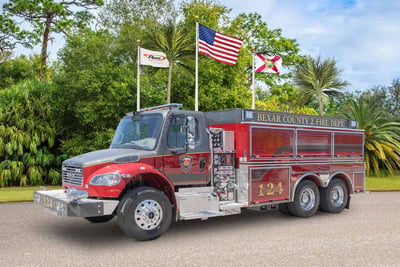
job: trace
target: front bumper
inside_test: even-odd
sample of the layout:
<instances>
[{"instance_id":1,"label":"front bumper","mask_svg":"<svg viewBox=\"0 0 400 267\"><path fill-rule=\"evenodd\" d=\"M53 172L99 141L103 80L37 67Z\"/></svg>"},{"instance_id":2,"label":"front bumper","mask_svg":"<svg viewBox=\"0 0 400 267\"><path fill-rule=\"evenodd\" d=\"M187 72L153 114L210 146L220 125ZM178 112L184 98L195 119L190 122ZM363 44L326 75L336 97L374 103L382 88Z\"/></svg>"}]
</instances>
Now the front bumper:
<instances>
[{"instance_id":1,"label":"front bumper","mask_svg":"<svg viewBox=\"0 0 400 267\"><path fill-rule=\"evenodd\" d=\"M100 200L90 199L86 198L75 201L69 201L67 198L67 193L63 190L51 190L47 191L34 191L34 202L41 205L54 214L58 216L81 217L94 217L99 216L110 215L113 213L119 202L120 201L114 200Z\"/></svg>"}]
</instances>

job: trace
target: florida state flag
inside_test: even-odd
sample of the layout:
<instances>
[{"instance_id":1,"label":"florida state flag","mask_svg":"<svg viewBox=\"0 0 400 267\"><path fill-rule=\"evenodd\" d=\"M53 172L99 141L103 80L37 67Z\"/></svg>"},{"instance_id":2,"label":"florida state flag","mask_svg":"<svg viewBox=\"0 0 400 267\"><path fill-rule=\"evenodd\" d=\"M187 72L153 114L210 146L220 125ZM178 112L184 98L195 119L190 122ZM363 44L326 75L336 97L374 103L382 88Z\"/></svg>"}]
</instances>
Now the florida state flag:
<instances>
[{"instance_id":1,"label":"florida state flag","mask_svg":"<svg viewBox=\"0 0 400 267\"><path fill-rule=\"evenodd\" d=\"M282 58L278 56L264 56L260 54L256 54L255 57L255 72L259 72L274 73L279 74L282 67Z\"/></svg>"}]
</instances>

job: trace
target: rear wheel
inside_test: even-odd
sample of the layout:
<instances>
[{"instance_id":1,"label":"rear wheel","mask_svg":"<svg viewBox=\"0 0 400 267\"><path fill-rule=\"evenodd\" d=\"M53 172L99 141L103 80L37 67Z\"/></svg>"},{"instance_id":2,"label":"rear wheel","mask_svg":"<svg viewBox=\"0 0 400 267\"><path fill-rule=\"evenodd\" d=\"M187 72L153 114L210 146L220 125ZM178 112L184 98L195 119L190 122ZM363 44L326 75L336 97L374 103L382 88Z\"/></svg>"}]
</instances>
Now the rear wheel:
<instances>
[{"instance_id":1,"label":"rear wheel","mask_svg":"<svg viewBox=\"0 0 400 267\"><path fill-rule=\"evenodd\" d=\"M316 186L314 182L307 180L303 180L298 186L295 193L294 201L287 204L288 211L293 215L299 217L305 218L313 216L317 211L319 206L320 198L318 187Z\"/></svg>"},{"instance_id":2,"label":"rear wheel","mask_svg":"<svg viewBox=\"0 0 400 267\"><path fill-rule=\"evenodd\" d=\"M138 240L144 241L145 240L152 240L157 238L163 234L168 228L172 219L172 208L169 199L160 191L156 189L148 187L140 187L128 192L122 200L118 209L118 220L120 228L128 235Z\"/></svg>"},{"instance_id":3,"label":"rear wheel","mask_svg":"<svg viewBox=\"0 0 400 267\"><path fill-rule=\"evenodd\" d=\"M342 211L345 207L347 203L349 197L347 187L343 181L339 179L333 179L327 187L321 189L321 201L320 206L321 210L332 213L338 213Z\"/></svg>"}]
</instances>

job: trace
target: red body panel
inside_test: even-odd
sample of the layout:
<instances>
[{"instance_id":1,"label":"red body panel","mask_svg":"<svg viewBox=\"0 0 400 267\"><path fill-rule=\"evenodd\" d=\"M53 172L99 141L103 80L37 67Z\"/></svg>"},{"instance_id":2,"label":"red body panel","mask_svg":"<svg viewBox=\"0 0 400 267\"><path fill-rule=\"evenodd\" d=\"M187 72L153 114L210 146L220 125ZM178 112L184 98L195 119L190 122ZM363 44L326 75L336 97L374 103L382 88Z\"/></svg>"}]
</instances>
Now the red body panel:
<instances>
[{"instance_id":1,"label":"red body panel","mask_svg":"<svg viewBox=\"0 0 400 267\"><path fill-rule=\"evenodd\" d=\"M293 195L296 184L304 177L311 179L319 186L326 186L333 177L339 177L346 182L351 193L365 190L365 170L363 158L363 141L364 135L362 131L349 129L337 129L304 127L285 125L274 125L250 123L228 123L208 126L212 128L221 128L226 131L234 131L235 135L236 161L237 168L248 168L249 196L249 203L276 202L289 201Z\"/></svg>"},{"instance_id":2,"label":"red body panel","mask_svg":"<svg viewBox=\"0 0 400 267\"><path fill-rule=\"evenodd\" d=\"M204 152L200 153L194 153L175 155L167 155L163 156L163 171L165 175L169 177L171 181L175 186L180 185L205 185L210 182L210 178L208 172L207 172L210 160L210 152ZM203 166L200 166L202 160L204 161Z\"/></svg>"}]
</instances>

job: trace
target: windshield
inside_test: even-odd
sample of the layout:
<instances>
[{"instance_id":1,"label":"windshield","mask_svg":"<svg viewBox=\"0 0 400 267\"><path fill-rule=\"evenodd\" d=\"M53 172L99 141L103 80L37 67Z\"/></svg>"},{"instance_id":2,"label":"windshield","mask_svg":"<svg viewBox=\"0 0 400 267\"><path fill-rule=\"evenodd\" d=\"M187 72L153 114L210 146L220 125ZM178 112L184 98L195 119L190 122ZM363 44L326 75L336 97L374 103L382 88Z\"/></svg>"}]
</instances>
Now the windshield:
<instances>
[{"instance_id":1,"label":"windshield","mask_svg":"<svg viewBox=\"0 0 400 267\"><path fill-rule=\"evenodd\" d=\"M155 147L159 136L162 123L162 118L161 114L146 114L141 116L140 120L132 120L132 117L123 118L120 122L113 139L111 144L111 148L130 148L144 150L153 150Z\"/></svg>"}]
</instances>

